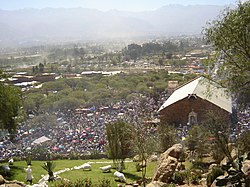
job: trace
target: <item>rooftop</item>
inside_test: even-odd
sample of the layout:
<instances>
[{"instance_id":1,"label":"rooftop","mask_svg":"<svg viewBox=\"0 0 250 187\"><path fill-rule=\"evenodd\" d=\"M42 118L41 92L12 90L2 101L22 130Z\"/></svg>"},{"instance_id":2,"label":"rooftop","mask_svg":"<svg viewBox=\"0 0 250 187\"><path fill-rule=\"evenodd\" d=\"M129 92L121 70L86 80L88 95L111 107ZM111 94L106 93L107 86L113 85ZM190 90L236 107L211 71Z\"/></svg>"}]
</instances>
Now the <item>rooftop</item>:
<instances>
[{"instance_id":1,"label":"rooftop","mask_svg":"<svg viewBox=\"0 0 250 187\"><path fill-rule=\"evenodd\" d=\"M173 93L165 102L160 108L158 111L160 111L169 106L187 97L191 94L195 94L195 95L212 103L229 112L230 113L232 113L232 101L230 96L225 88L223 88L216 83L204 77L200 77L176 89Z\"/></svg>"}]
</instances>

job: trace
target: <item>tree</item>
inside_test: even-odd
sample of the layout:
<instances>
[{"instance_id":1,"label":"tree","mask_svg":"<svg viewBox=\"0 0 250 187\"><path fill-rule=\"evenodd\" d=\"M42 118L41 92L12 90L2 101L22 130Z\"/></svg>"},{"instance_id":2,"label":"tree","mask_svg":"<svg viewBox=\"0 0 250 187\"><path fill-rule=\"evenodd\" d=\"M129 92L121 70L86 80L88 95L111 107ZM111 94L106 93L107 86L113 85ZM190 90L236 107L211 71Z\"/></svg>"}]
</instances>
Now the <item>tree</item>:
<instances>
[{"instance_id":1,"label":"tree","mask_svg":"<svg viewBox=\"0 0 250 187\"><path fill-rule=\"evenodd\" d=\"M133 134L133 140L134 150L136 154L138 154L140 161L137 166L139 166L138 171L141 170L142 181L142 185L145 187L146 185L146 179L147 165L147 161L150 155L151 155L155 152L158 147L157 145L157 141L153 141L153 137L152 136L148 131L148 127L144 122L145 117L141 116L134 116L133 122L134 127Z\"/></svg>"},{"instance_id":2,"label":"tree","mask_svg":"<svg viewBox=\"0 0 250 187\"><path fill-rule=\"evenodd\" d=\"M66 79L65 82L72 90L73 91L75 91L77 87L78 81L79 83L78 79L70 78L71 79Z\"/></svg>"},{"instance_id":3,"label":"tree","mask_svg":"<svg viewBox=\"0 0 250 187\"><path fill-rule=\"evenodd\" d=\"M186 141L186 144L191 153L191 155L198 158L202 158L203 154L207 153L210 151L209 148L209 143L208 138L209 140L209 134L203 126L198 125L194 125L189 131ZM196 155L193 154L196 153Z\"/></svg>"},{"instance_id":4,"label":"tree","mask_svg":"<svg viewBox=\"0 0 250 187\"><path fill-rule=\"evenodd\" d=\"M15 132L17 125L17 120L16 120L19 113L19 111L21 107L21 90L15 87L3 84L4 83L0 83L0 128L5 129L7 129L10 134L16 133ZM2 77L2 73L0 71L0 77Z\"/></svg>"},{"instance_id":5,"label":"tree","mask_svg":"<svg viewBox=\"0 0 250 187\"><path fill-rule=\"evenodd\" d=\"M229 87L230 91L234 92L241 96L249 96L250 92L250 29L250 0L243 3L239 2L237 7L235 9L231 9L227 8L221 15L218 19L213 21L209 23L207 28L203 31L208 42L214 45L215 49L220 55L223 59L223 62L219 69L218 74L219 78L222 79L221 83ZM249 104L249 97L248 102Z\"/></svg>"},{"instance_id":6,"label":"tree","mask_svg":"<svg viewBox=\"0 0 250 187\"><path fill-rule=\"evenodd\" d=\"M176 129L172 126L168 124L165 124L161 123L158 127L159 137L160 141L161 149L163 152L165 151L169 148L176 143Z\"/></svg>"},{"instance_id":7,"label":"tree","mask_svg":"<svg viewBox=\"0 0 250 187\"><path fill-rule=\"evenodd\" d=\"M214 138L215 140L215 144L216 144L218 148L220 148L222 152L221 154L223 154L227 157L230 162L233 162L233 158L232 158L229 146L229 141L230 125L228 120L226 120L227 118L226 114L223 114L219 111L207 111L206 118L203 123L204 127L209 131Z\"/></svg>"},{"instance_id":8,"label":"tree","mask_svg":"<svg viewBox=\"0 0 250 187\"><path fill-rule=\"evenodd\" d=\"M75 98L67 97L65 97L59 100L60 101L55 102L55 108L58 109L73 109L79 106L80 104L81 106L81 103L79 99Z\"/></svg>"},{"instance_id":9,"label":"tree","mask_svg":"<svg viewBox=\"0 0 250 187\"><path fill-rule=\"evenodd\" d=\"M131 156L132 152L131 139L132 141L132 127L131 125L120 120L113 123L108 124L106 127L106 132L108 143L108 151L110 158L112 158L115 166L118 171L122 171L124 168L124 161L127 157Z\"/></svg>"},{"instance_id":10,"label":"tree","mask_svg":"<svg viewBox=\"0 0 250 187\"><path fill-rule=\"evenodd\" d=\"M141 170L141 174L142 178L142 180L141 178L142 186L146 187L146 181L147 163L149 156L159 151L159 146L157 135L154 127L152 127L150 123L145 122L151 120L151 109L147 107L148 101L148 100L143 97L138 96L140 97L135 97L135 101L137 101L138 112L133 115L128 117L127 119L132 125L133 123L133 143L134 151L139 157L139 159L140 163L137 163L136 168L137 166L137 171Z\"/></svg>"},{"instance_id":11,"label":"tree","mask_svg":"<svg viewBox=\"0 0 250 187\"><path fill-rule=\"evenodd\" d=\"M243 154L245 152L250 152L250 130L247 130L245 131L241 134L240 135L238 139L237 140L238 147L240 152L241 153Z\"/></svg>"},{"instance_id":12,"label":"tree","mask_svg":"<svg viewBox=\"0 0 250 187\"><path fill-rule=\"evenodd\" d=\"M44 64L40 63L39 64L39 72L42 73L43 73L44 69Z\"/></svg>"},{"instance_id":13,"label":"tree","mask_svg":"<svg viewBox=\"0 0 250 187\"><path fill-rule=\"evenodd\" d=\"M130 44L130 46L129 44L126 52L130 57L132 59L136 62L137 59L140 58L141 54L142 48L140 45L136 44Z\"/></svg>"}]
</instances>

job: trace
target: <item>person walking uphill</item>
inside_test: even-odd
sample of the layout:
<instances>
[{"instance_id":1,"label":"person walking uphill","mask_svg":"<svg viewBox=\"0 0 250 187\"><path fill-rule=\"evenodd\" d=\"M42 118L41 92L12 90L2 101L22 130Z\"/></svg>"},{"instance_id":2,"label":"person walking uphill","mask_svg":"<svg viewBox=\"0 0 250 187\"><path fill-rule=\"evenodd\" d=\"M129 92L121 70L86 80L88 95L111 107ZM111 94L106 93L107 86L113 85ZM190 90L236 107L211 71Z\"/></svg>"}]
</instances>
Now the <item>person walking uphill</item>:
<instances>
[{"instance_id":1,"label":"person walking uphill","mask_svg":"<svg viewBox=\"0 0 250 187\"><path fill-rule=\"evenodd\" d=\"M26 181L30 183L31 184L32 184L32 180L33 178L32 174L32 170L30 166L30 165L27 166L29 167L25 169L26 173L26 178L25 176Z\"/></svg>"}]
</instances>

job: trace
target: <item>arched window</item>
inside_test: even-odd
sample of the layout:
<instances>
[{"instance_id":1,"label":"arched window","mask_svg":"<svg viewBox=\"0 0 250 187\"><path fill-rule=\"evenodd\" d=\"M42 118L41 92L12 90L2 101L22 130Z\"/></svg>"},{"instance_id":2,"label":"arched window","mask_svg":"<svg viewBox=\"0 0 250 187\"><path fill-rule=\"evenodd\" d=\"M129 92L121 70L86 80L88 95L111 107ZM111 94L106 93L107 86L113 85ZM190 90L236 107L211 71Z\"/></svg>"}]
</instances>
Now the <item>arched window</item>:
<instances>
[{"instance_id":1,"label":"arched window","mask_svg":"<svg viewBox=\"0 0 250 187\"><path fill-rule=\"evenodd\" d=\"M193 111L189 113L188 118L188 123L191 125L197 124L197 113L196 113Z\"/></svg>"}]
</instances>

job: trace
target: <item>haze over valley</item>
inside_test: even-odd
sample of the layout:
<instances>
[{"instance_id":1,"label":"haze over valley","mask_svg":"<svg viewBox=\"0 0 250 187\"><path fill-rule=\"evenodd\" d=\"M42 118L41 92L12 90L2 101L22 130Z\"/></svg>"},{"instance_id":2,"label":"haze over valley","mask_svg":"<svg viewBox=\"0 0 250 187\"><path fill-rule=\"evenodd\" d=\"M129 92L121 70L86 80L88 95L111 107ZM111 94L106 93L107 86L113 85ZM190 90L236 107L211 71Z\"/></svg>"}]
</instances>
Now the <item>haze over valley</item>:
<instances>
[{"instance_id":1,"label":"haze over valley","mask_svg":"<svg viewBox=\"0 0 250 187\"><path fill-rule=\"evenodd\" d=\"M24 44L29 44L31 45L45 43L76 41L83 41L113 39L125 39L163 37L186 35L200 35L207 22L216 18L225 7L218 5L190 5L186 6L182 5L168 5L153 11L130 12L114 10L106 11L101 11L96 9L82 8L54 8L32 9L31 8L16 10L0 10L0 46L8 46Z\"/></svg>"}]
</instances>

